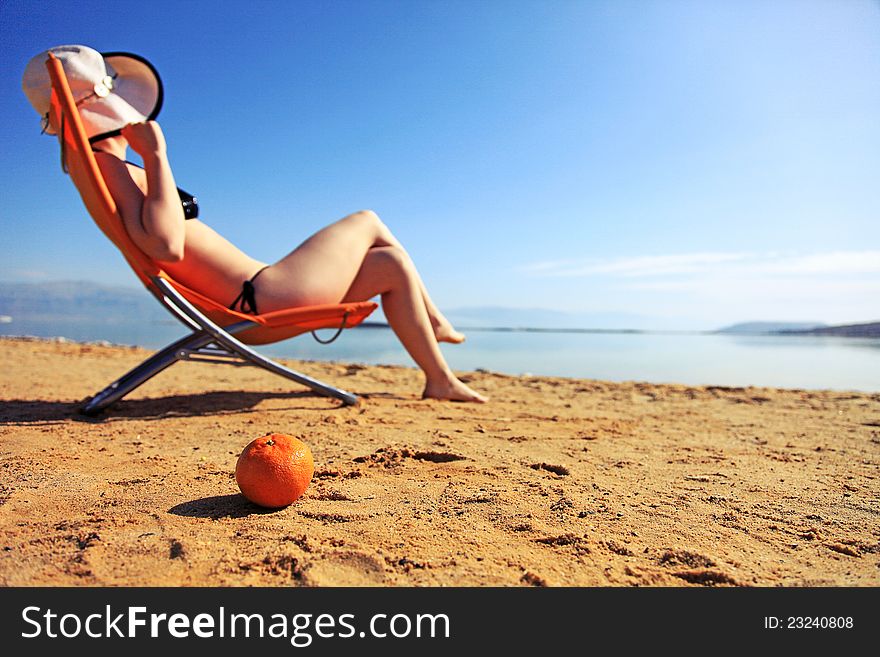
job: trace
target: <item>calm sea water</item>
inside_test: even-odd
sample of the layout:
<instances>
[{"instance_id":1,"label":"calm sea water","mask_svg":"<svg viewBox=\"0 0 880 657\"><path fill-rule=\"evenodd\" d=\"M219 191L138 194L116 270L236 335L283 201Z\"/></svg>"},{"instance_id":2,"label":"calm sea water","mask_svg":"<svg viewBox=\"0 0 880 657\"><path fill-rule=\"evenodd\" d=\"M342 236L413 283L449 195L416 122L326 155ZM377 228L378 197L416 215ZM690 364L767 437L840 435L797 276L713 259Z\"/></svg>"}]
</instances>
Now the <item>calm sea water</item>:
<instances>
[{"instance_id":1,"label":"calm sea water","mask_svg":"<svg viewBox=\"0 0 880 657\"><path fill-rule=\"evenodd\" d=\"M464 345L443 345L442 350L455 370L485 369L511 374L533 374L623 381L627 380L735 386L751 385L793 388L880 391L880 339L776 336L742 336L703 334L625 333L617 334L471 331ZM344 332L336 342L324 347L306 335L285 342L260 348L263 353L275 357L383 364L414 365L389 329L360 328ZM135 323L121 319L108 322L58 320L54 322L18 320L0 326L0 335L62 336L77 341L105 340L114 343L157 348L184 334L181 326L173 322Z\"/></svg>"}]
</instances>

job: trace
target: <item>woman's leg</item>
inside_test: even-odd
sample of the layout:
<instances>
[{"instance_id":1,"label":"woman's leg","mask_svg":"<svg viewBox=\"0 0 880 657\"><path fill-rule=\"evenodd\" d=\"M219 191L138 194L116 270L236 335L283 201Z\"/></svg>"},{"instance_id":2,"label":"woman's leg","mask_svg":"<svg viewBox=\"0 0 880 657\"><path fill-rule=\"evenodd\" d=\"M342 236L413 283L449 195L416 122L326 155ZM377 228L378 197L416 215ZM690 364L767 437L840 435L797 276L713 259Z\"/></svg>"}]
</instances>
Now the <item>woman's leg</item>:
<instances>
[{"instance_id":1,"label":"woman's leg","mask_svg":"<svg viewBox=\"0 0 880 657\"><path fill-rule=\"evenodd\" d=\"M366 300L381 293L386 317L406 349L426 374L427 380L424 396L429 397L485 402L484 398L454 377L436 343L440 338L460 342L459 336L430 300L410 259L399 243L374 213L367 211L353 214L319 231L282 260L266 269L255 283L258 307L262 313L289 307Z\"/></svg>"},{"instance_id":2,"label":"woman's leg","mask_svg":"<svg viewBox=\"0 0 880 657\"><path fill-rule=\"evenodd\" d=\"M362 211L348 216L316 233L286 257L261 274L257 286L260 312L264 312L296 306L338 302L349 288L367 251L375 247L393 246L405 252L404 248L374 212ZM462 343L466 337L454 328L432 301L417 271L415 275L436 340L453 343Z\"/></svg>"},{"instance_id":3,"label":"woman's leg","mask_svg":"<svg viewBox=\"0 0 880 657\"><path fill-rule=\"evenodd\" d=\"M466 339L465 335L455 329L434 303L417 271L413 268L427 313L429 317L436 339L441 342L447 342L456 344L461 343ZM391 246L396 247L405 253L407 253L403 246L385 225L379 219L379 237L375 246Z\"/></svg>"},{"instance_id":4,"label":"woman's leg","mask_svg":"<svg viewBox=\"0 0 880 657\"><path fill-rule=\"evenodd\" d=\"M412 262L406 252L396 246L370 248L364 259L361 268L346 295L344 301L355 301L371 298L377 294L381 294L383 310L390 325L408 352L427 376L423 397L464 401L486 402L487 398L472 390L455 376L446 362L438 346L423 298L420 282Z\"/></svg>"},{"instance_id":5,"label":"woman's leg","mask_svg":"<svg viewBox=\"0 0 880 657\"><path fill-rule=\"evenodd\" d=\"M255 283L259 311L263 313L290 307L336 303L341 301L357 274L368 250L381 243L382 224L373 212L359 212L348 216L324 228L310 237L287 256L265 270Z\"/></svg>"},{"instance_id":6,"label":"woman's leg","mask_svg":"<svg viewBox=\"0 0 880 657\"><path fill-rule=\"evenodd\" d=\"M448 320L433 303L422 281L417 272L416 275L424 304L429 317L436 340L440 342L446 342L457 344L464 342L466 338L464 334L456 330Z\"/></svg>"}]
</instances>

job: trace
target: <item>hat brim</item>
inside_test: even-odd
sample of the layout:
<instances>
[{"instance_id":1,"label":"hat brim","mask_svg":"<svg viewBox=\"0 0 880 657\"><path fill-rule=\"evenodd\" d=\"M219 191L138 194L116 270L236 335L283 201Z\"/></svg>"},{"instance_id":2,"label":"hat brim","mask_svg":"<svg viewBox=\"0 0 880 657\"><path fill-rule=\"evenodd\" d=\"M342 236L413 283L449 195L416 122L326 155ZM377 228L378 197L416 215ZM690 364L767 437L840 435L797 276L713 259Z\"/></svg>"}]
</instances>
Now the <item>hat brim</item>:
<instances>
[{"instance_id":1,"label":"hat brim","mask_svg":"<svg viewBox=\"0 0 880 657\"><path fill-rule=\"evenodd\" d=\"M124 99L145 121L154 120L161 110L164 98L163 84L156 68L146 59L136 54L125 52L107 52L101 53L107 65L113 69L117 76L114 82L114 94ZM118 128L89 137L91 143L119 135L123 126Z\"/></svg>"}]
</instances>

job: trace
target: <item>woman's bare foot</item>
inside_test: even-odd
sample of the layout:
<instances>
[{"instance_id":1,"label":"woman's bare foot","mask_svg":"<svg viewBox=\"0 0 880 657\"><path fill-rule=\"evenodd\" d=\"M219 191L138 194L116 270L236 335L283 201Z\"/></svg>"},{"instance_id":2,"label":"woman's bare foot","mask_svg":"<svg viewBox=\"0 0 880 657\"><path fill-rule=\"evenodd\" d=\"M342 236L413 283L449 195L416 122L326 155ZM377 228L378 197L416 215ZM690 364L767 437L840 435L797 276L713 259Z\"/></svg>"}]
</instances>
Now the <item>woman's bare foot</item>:
<instances>
[{"instance_id":1,"label":"woman's bare foot","mask_svg":"<svg viewBox=\"0 0 880 657\"><path fill-rule=\"evenodd\" d=\"M450 380L435 383L431 382L427 383L424 390L422 399L435 399L457 401L483 403L488 402L489 398L478 393L453 376Z\"/></svg>"},{"instance_id":2,"label":"woman's bare foot","mask_svg":"<svg viewBox=\"0 0 880 657\"><path fill-rule=\"evenodd\" d=\"M459 344L465 341L466 337L464 334L454 329L452 325L447 321L442 321L432 320L432 325L437 342L445 342L455 344Z\"/></svg>"}]
</instances>

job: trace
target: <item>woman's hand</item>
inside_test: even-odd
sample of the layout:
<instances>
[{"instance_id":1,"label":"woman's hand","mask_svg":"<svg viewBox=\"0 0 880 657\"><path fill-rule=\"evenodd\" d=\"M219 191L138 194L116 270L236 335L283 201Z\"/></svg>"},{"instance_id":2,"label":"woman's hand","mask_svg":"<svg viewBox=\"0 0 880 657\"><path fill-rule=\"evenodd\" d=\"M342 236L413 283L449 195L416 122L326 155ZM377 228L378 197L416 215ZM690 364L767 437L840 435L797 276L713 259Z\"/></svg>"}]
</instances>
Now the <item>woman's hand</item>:
<instances>
[{"instance_id":1,"label":"woman's hand","mask_svg":"<svg viewBox=\"0 0 880 657\"><path fill-rule=\"evenodd\" d=\"M140 123L133 123L126 126L121 130L121 134L126 140L132 149L144 158L165 154L166 150L166 144L164 136L158 123L154 121L149 121Z\"/></svg>"}]
</instances>

